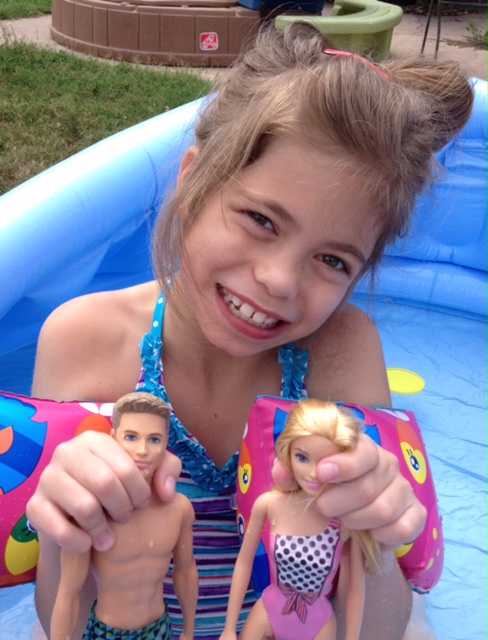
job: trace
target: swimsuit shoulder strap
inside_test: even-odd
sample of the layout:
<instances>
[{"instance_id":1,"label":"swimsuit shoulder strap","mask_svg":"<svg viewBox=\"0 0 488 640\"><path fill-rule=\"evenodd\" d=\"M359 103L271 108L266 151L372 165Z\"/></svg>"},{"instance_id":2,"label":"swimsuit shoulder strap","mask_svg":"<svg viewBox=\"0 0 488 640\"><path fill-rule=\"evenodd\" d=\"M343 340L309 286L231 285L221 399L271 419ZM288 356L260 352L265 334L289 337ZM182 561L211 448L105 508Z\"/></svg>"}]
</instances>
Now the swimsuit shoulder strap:
<instances>
[{"instance_id":1,"label":"swimsuit shoulder strap","mask_svg":"<svg viewBox=\"0 0 488 640\"><path fill-rule=\"evenodd\" d=\"M165 299L161 293L158 297L154 311L150 330L143 338L140 344L142 366L141 375L136 389L159 395L164 401L169 402L165 389L162 394L159 387L161 387L160 380L162 372L162 359L163 351L162 336L164 321Z\"/></svg>"},{"instance_id":2,"label":"swimsuit shoulder strap","mask_svg":"<svg viewBox=\"0 0 488 640\"><path fill-rule=\"evenodd\" d=\"M166 301L163 295L161 293L158 297L154 310L153 315L151 327L151 334L156 336L161 337L163 328L164 320L164 314Z\"/></svg>"}]
</instances>

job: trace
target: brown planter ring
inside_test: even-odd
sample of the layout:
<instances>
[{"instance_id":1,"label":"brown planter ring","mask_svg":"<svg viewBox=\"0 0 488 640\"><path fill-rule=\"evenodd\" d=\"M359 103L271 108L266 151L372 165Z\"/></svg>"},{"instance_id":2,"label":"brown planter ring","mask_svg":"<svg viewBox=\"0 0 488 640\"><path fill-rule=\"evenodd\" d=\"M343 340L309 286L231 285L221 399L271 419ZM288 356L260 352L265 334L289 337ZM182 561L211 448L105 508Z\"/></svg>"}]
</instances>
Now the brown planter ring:
<instances>
[{"instance_id":1,"label":"brown planter ring","mask_svg":"<svg viewBox=\"0 0 488 640\"><path fill-rule=\"evenodd\" d=\"M136 61L146 64L160 64L176 66L227 67L235 60L243 44L257 32L261 12L247 9L230 0L190 0L181 6L176 5L174 0L137 0L129 2L118 0L53 0L51 35L56 42L71 49L98 57L129 61Z\"/></svg>"}]
</instances>

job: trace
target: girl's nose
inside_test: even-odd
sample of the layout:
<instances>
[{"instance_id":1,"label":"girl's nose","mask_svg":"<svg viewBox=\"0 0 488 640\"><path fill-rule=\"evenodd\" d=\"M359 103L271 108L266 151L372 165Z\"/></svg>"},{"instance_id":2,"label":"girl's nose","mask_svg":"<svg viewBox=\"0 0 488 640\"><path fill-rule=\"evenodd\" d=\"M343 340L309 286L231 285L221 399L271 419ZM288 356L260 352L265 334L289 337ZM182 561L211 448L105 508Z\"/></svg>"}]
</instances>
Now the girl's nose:
<instances>
[{"instance_id":1,"label":"girl's nose","mask_svg":"<svg viewBox=\"0 0 488 640\"><path fill-rule=\"evenodd\" d=\"M301 267L284 252L279 256L271 254L262 256L255 268L255 277L257 281L264 285L271 296L291 300L295 298L298 293L301 271Z\"/></svg>"}]
</instances>

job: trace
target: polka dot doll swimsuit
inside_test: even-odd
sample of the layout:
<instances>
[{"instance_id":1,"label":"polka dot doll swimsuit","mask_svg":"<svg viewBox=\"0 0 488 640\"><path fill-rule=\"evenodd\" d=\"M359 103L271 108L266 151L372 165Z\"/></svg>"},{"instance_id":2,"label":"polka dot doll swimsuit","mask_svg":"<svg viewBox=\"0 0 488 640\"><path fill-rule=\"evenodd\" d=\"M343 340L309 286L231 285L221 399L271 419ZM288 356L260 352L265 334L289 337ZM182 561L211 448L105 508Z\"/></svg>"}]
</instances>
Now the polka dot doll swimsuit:
<instances>
[{"instance_id":1,"label":"polka dot doll swimsuit","mask_svg":"<svg viewBox=\"0 0 488 640\"><path fill-rule=\"evenodd\" d=\"M298 536L270 534L270 548L274 551L270 559L271 583L263 592L262 599L275 637L279 640L312 640L327 623L333 615L332 607L326 595L330 590L331 585L338 570L342 553L342 544L340 536L340 522L333 518L324 532L313 536Z\"/></svg>"}]
</instances>

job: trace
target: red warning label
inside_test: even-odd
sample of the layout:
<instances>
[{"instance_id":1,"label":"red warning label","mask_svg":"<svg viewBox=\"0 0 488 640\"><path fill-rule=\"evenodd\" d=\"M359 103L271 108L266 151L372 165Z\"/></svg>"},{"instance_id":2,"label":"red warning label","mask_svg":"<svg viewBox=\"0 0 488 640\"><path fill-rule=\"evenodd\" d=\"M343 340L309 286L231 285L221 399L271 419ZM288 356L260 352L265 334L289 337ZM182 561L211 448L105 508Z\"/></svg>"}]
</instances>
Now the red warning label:
<instances>
[{"instance_id":1,"label":"red warning label","mask_svg":"<svg viewBox=\"0 0 488 640\"><path fill-rule=\"evenodd\" d=\"M215 32L204 32L200 34L200 49L203 51L214 51L218 50L219 45L218 38L218 34Z\"/></svg>"}]
</instances>

